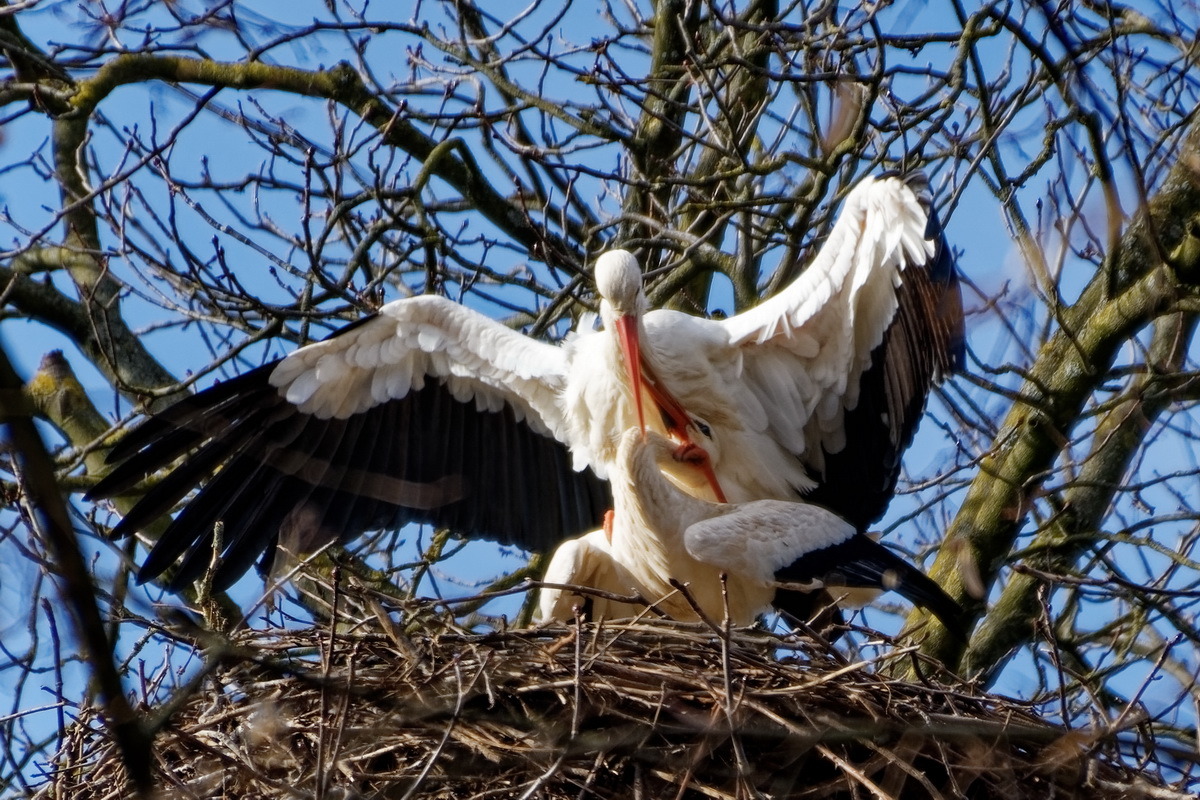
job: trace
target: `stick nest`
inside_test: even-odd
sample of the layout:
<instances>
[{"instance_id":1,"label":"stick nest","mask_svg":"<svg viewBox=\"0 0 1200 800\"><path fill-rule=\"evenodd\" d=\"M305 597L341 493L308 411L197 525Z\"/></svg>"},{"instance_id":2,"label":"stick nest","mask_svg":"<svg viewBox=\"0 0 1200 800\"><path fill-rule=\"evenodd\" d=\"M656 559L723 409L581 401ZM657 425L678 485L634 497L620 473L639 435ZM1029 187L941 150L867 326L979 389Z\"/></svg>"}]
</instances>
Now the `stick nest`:
<instances>
[{"instance_id":1,"label":"stick nest","mask_svg":"<svg viewBox=\"0 0 1200 800\"><path fill-rule=\"evenodd\" d=\"M916 661L910 652L890 650L885 657L852 661L823 643L797 637L660 622L607 624L476 633L443 619L441 632L408 636L385 618L336 634L327 629L244 631L203 649L210 665L154 741L154 772L163 797L178 798L628 798L1016 798L1180 796L1123 766L1118 736L1058 727L1042 721L1027 704L930 681L908 682L886 676ZM41 797L89 799L133 796L115 748L96 714L84 709L66 736Z\"/></svg>"}]
</instances>

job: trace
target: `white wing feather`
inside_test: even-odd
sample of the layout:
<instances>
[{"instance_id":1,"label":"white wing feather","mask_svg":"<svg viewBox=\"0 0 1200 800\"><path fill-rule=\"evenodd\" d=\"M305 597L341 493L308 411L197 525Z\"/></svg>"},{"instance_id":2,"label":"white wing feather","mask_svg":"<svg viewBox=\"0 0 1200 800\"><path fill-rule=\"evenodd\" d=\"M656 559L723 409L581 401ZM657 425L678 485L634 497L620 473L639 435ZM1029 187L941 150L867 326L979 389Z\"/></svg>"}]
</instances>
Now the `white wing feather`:
<instances>
[{"instance_id":1,"label":"white wing feather","mask_svg":"<svg viewBox=\"0 0 1200 800\"><path fill-rule=\"evenodd\" d=\"M777 572L809 553L846 541L856 534L855 528L835 514L821 507L772 499L737 505L733 511L694 523L684 531L684 543L688 552L699 561L718 567L729 574L765 585L773 583Z\"/></svg>"},{"instance_id":2,"label":"white wing feather","mask_svg":"<svg viewBox=\"0 0 1200 800\"><path fill-rule=\"evenodd\" d=\"M782 292L754 308L722 322L732 344L743 352L741 380L745 389L767 413L769 435L794 454L819 458L818 444L829 452L838 452L844 444L842 413L857 406L859 377L869 366L871 352L880 342L897 309L897 289L907 266L925 262L934 254L935 242L926 239L927 215L914 192L898 177L864 181L850 193L831 235L806 271Z\"/></svg>"},{"instance_id":3,"label":"white wing feather","mask_svg":"<svg viewBox=\"0 0 1200 800\"><path fill-rule=\"evenodd\" d=\"M462 402L474 401L478 409L496 411L506 404L540 433L551 435L565 442L563 416L558 398L567 375L566 356L561 348L534 340L464 306L438 296L421 296L395 301L382 307L376 317L345 334L301 348L283 359L271 375L271 384L304 412L323 418L345 418L422 388L428 375L445 381L449 393Z\"/></svg>"}]
</instances>

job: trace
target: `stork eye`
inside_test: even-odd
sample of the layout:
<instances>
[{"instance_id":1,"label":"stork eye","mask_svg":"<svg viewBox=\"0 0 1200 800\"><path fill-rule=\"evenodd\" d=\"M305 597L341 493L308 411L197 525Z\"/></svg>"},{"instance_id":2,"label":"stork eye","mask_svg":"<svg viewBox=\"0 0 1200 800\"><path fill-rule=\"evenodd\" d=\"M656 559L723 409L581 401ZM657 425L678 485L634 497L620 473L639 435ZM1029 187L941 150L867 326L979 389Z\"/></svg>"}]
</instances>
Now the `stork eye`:
<instances>
[{"instance_id":1,"label":"stork eye","mask_svg":"<svg viewBox=\"0 0 1200 800\"><path fill-rule=\"evenodd\" d=\"M711 428L704 422L698 419L693 419L693 423L699 432L707 438L711 439L712 435Z\"/></svg>"}]
</instances>

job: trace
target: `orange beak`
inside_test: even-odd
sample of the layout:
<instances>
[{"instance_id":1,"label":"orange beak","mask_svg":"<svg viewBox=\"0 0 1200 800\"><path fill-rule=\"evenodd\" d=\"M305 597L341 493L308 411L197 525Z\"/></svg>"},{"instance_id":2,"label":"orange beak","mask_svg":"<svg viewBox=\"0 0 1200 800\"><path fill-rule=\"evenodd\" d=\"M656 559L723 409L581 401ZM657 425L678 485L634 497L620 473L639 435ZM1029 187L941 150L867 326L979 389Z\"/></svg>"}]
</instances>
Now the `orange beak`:
<instances>
[{"instance_id":1,"label":"orange beak","mask_svg":"<svg viewBox=\"0 0 1200 800\"><path fill-rule=\"evenodd\" d=\"M644 433L645 429L644 415L642 401L642 373L641 366L642 362L639 338L638 321L637 317L633 315L623 315L616 320L616 327L630 385L633 395L639 427Z\"/></svg>"},{"instance_id":2,"label":"orange beak","mask_svg":"<svg viewBox=\"0 0 1200 800\"><path fill-rule=\"evenodd\" d=\"M634 315L625 315L616 319L616 326L630 384L633 393L638 423L644 435L646 429L642 401L643 384L662 413L669 434L684 445L702 453L704 457L688 460L705 476L718 502L725 503L726 497L717 480L705 451L691 440L688 430L691 425L691 418L678 400L666 390L658 376L644 358L640 348L638 318Z\"/></svg>"},{"instance_id":3,"label":"orange beak","mask_svg":"<svg viewBox=\"0 0 1200 800\"><path fill-rule=\"evenodd\" d=\"M717 480L707 453L704 449L689 441L680 445L675 456L677 460L687 463L701 472L714 492L715 499L720 503L726 503L727 500Z\"/></svg>"}]
</instances>

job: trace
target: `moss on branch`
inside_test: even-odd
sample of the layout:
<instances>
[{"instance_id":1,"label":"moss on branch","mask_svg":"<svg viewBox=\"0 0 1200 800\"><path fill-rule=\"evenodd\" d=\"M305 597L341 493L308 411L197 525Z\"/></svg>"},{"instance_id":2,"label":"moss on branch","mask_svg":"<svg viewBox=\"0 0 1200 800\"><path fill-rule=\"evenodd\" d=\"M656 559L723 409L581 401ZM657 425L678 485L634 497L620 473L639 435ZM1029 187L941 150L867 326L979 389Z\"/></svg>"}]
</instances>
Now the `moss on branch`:
<instances>
[{"instance_id":1,"label":"moss on branch","mask_svg":"<svg viewBox=\"0 0 1200 800\"><path fill-rule=\"evenodd\" d=\"M1068 441L1086 400L1105 380L1118 348L1133 334L1170 309L1180 296L1195 293L1189 277L1200 274L1200 264L1178 260L1199 249L1178 246L1200 223L1200 189L1196 166L1200 155L1200 130L1197 126L1184 141L1176 164L1164 185L1122 235L1120 244L1074 304L1060 311L1060 329L1042 347L1017 397L1027 398L1011 407L963 502L930 573L953 596L963 602L977 619L983 613L983 602L967 593L960 560L966 558L978 572L987 592L1007 560L1035 495ZM921 646L925 652L955 669L964 655L964 645L935 624ZM910 618L910 627L926 622L924 613L918 610ZM975 658L972 667L986 667Z\"/></svg>"},{"instance_id":2,"label":"moss on branch","mask_svg":"<svg viewBox=\"0 0 1200 800\"><path fill-rule=\"evenodd\" d=\"M1175 397L1170 390L1173 375L1182 365L1197 320L1195 315L1172 314L1157 320L1149 357L1151 371L1135 377L1118 402L1104 414L1091 438L1092 446L1071 486L1065 491L1060 509L1046 529L1036 536L1028 549L1033 554L1026 561L1035 571L1014 575L983 622L966 653L963 671L988 677L996 675L1009 652L1032 636L1033 622L1040 610L1039 589L1046 583L1041 576L1069 573L1078 557L1091 545L1132 458L1136 455L1156 419Z\"/></svg>"},{"instance_id":3,"label":"moss on branch","mask_svg":"<svg viewBox=\"0 0 1200 800\"><path fill-rule=\"evenodd\" d=\"M33 263L43 263L44 268L53 269L62 264L91 258L71 248L51 248L52 253L45 262L29 257L12 269L0 268L0 295L6 303L30 318L45 323L70 338L113 385L122 388L135 402L151 397L160 397L155 405L177 395L170 393L162 397L154 389L175 384L175 379L144 348L134 332L115 314L104 314L105 325L101 325L87 302L70 298L51 283L34 280L25 270ZM65 252L73 255L65 261L60 260Z\"/></svg>"},{"instance_id":4,"label":"moss on branch","mask_svg":"<svg viewBox=\"0 0 1200 800\"><path fill-rule=\"evenodd\" d=\"M56 350L44 355L37 372L26 385L25 390L36 412L53 423L66 437L73 447L83 450L83 459L89 473L97 476L107 471L102 450L97 447L111 429L107 419L96 409L61 352Z\"/></svg>"}]
</instances>

